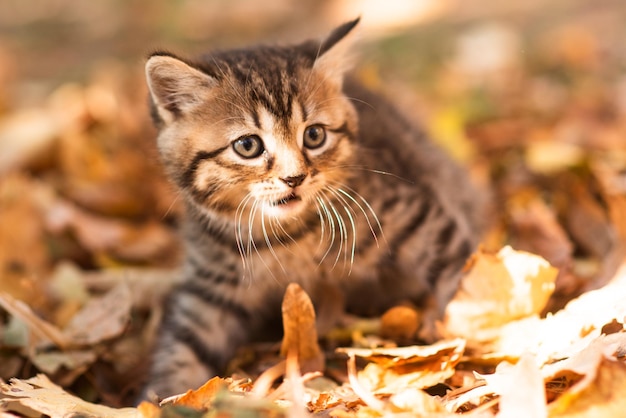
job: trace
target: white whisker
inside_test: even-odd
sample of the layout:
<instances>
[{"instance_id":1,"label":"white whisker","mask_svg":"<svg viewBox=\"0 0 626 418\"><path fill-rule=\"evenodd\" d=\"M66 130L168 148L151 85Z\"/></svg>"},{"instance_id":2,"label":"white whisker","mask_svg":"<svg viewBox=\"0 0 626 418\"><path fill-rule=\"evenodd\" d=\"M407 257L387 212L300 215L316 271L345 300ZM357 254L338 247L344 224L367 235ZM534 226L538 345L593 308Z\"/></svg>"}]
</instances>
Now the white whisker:
<instances>
[{"instance_id":1,"label":"white whisker","mask_svg":"<svg viewBox=\"0 0 626 418\"><path fill-rule=\"evenodd\" d=\"M345 241L347 244L347 233L344 221L340 214L335 207L330 199L327 199L328 205L337 222L339 229L340 240L336 258L332 268L334 268L338 262L342 252L344 252L344 256L345 258L344 243Z\"/></svg>"},{"instance_id":2,"label":"white whisker","mask_svg":"<svg viewBox=\"0 0 626 418\"><path fill-rule=\"evenodd\" d=\"M241 256L243 267L245 277L245 271L252 270L248 264L247 260L249 253L246 252L246 246L244 243L244 239L242 227L242 221L244 212L247 205L250 200L254 198L252 196L249 192L242 200L238 206L235 212L235 233L237 246Z\"/></svg>"},{"instance_id":3,"label":"white whisker","mask_svg":"<svg viewBox=\"0 0 626 418\"><path fill-rule=\"evenodd\" d=\"M365 218L373 237L375 240L378 248L380 248L380 244L378 240L378 233L380 234L382 239L385 244L387 243L381 223L375 211L366 199L358 192L345 184L338 182L333 183L339 186L335 189L354 202L363 214ZM352 195L354 195L366 206L364 208ZM376 225L376 231L370 218L371 215Z\"/></svg>"},{"instance_id":4,"label":"white whisker","mask_svg":"<svg viewBox=\"0 0 626 418\"><path fill-rule=\"evenodd\" d=\"M390 172L374 169L369 168L364 166L356 165L338 165L328 169L329 171L341 169L359 170L364 171L370 172L376 174L388 176L395 178L408 184L414 185L416 183L413 181Z\"/></svg>"},{"instance_id":5,"label":"white whisker","mask_svg":"<svg viewBox=\"0 0 626 418\"><path fill-rule=\"evenodd\" d=\"M324 261L330 252L334 245L336 236L335 223L331 213L327 206L324 202L324 196L318 196L317 199L319 203L328 222L330 233L330 241L328 247L323 255L320 260L319 265Z\"/></svg>"},{"instance_id":6,"label":"white whisker","mask_svg":"<svg viewBox=\"0 0 626 418\"><path fill-rule=\"evenodd\" d=\"M315 204L317 213L319 217L320 223L320 234L318 246L318 251L321 246L325 237L326 231L326 223L323 216L322 210L323 210L319 202L320 197L319 196L317 192L313 201Z\"/></svg>"},{"instance_id":7,"label":"white whisker","mask_svg":"<svg viewBox=\"0 0 626 418\"><path fill-rule=\"evenodd\" d=\"M283 240L282 237L287 238L292 243L297 246L298 242L285 230L279 219L270 218L270 227L274 235L279 243L288 251L293 254L293 253L289 247ZM279 233L276 232L277 229Z\"/></svg>"},{"instance_id":8,"label":"white whisker","mask_svg":"<svg viewBox=\"0 0 626 418\"><path fill-rule=\"evenodd\" d=\"M265 205L261 203L261 222L262 232L268 249L273 256L277 262L282 271L286 274L284 267L274 249L270 239L267 233L266 225L265 220L266 217L265 212Z\"/></svg>"},{"instance_id":9,"label":"white whisker","mask_svg":"<svg viewBox=\"0 0 626 418\"><path fill-rule=\"evenodd\" d=\"M344 197L338 193L337 189L327 185L326 189L330 191L341 203L350 223L352 231L352 242L350 254L350 270L348 274L350 274L354 263L354 259L356 250L356 242L357 234L355 220L354 218L356 214L350 206L348 201ZM348 239L347 228L345 232L346 243L347 245L347 237Z\"/></svg>"}]
</instances>

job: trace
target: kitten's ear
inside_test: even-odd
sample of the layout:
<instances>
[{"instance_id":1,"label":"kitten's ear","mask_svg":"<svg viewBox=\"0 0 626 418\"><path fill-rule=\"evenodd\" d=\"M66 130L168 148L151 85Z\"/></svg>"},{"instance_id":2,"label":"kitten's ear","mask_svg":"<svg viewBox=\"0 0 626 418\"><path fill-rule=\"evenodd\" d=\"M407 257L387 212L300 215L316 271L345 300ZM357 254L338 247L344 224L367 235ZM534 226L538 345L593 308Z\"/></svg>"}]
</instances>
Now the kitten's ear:
<instances>
[{"instance_id":1,"label":"kitten's ear","mask_svg":"<svg viewBox=\"0 0 626 418\"><path fill-rule=\"evenodd\" d=\"M148 59L145 67L147 83L155 109L160 119L167 124L201 104L205 102L207 96L216 84L216 80L204 73L192 67L174 56L162 54L155 54Z\"/></svg>"},{"instance_id":2,"label":"kitten's ear","mask_svg":"<svg viewBox=\"0 0 626 418\"><path fill-rule=\"evenodd\" d=\"M360 17L352 21L345 23L333 30L329 36L325 39L321 43L317 57L314 64L314 68L324 71L329 79L341 86L344 74L353 67L353 58L352 47L355 42L358 33L352 29L360 22Z\"/></svg>"}]
</instances>

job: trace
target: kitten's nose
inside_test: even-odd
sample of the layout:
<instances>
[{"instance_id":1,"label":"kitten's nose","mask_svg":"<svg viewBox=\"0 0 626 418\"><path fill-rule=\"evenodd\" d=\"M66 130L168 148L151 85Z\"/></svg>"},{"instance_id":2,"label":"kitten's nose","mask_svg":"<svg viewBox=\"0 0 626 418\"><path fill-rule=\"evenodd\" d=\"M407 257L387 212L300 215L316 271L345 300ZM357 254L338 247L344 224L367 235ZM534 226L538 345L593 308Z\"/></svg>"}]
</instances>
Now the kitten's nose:
<instances>
[{"instance_id":1,"label":"kitten's nose","mask_svg":"<svg viewBox=\"0 0 626 418\"><path fill-rule=\"evenodd\" d=\"M302 184L305 178L306 178L306 174L302 174L295 176L291 176L279 179L282 181L289 186L289 187L294 188Z\"/></svg>"}]
</instances>

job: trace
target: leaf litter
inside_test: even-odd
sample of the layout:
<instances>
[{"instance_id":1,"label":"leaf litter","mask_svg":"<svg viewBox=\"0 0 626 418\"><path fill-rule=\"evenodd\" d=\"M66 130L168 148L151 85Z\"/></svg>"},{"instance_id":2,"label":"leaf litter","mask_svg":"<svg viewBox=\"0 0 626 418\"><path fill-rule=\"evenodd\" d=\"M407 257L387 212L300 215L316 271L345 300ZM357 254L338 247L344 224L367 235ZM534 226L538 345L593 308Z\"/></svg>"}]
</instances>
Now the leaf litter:
<instances>
[{"instance_id":1,"label":"leaf litter","mask_svg":"<svg viewBox=\"0 0 626 418\"><path fill-rule=\"evenodd\" d=\"M161 301L176 281L181 251L175 230L181 213L180 201L161 173L145 103L143 83L139 71L122 72L117 64L97 73L87 84L66 83L36 105L12 109L8 100L0 110L0 319L0 414L4 417L75 416L191 417L244 415L362 417L396 416L557 417L622 416L626 386L626 274L624 244L626 237L626 118L623 76L601 67L596 27L564 24L529 38L517 39L508 27L477 27L459 36L456 55L414 86L424 94L416 103L429 103L427 129L494 192L494 221L481 249L469 260L461 284L442 321L434 324L435 339L420 341L420 329L428 319L421 310L407 303L394 307L379 318L355 318L342 314L339 301L329 301L330 309L316 313L302 289L291 286L285 296L282 313L286 331L282 345L254 345L237 354L229 376L212 378L203 386L158 404L145 402L131 408L147 367L148 355L162 314ZM368 63L359 76L372 87L380 84L385 65L400 67L389 49L380 48L381 64ZM465 48L478 40L494 46L503 55L489 66L473 64ZM528 57L517 56L512 46L527 43Z\"/></svg>"}]
</instances>

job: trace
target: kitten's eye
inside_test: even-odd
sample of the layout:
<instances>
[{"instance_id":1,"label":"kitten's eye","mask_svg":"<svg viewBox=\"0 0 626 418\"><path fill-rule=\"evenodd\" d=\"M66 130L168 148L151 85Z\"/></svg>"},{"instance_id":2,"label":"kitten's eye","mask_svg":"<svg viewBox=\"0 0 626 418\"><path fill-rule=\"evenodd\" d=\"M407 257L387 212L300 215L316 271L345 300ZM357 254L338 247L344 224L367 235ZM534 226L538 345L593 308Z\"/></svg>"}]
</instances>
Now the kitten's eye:
<instances>
[{"instance_id":1,"label":"kitten's eye","mask_svg":"<svg viewBox=\"0 0 626 418\"><path fill-rule=\"evenodd\" d=\"M263 153L264 149L263 143L260 137L253 135L245 136L238 139L233 142L232 145L235 152L244 158L254 158L259 156Z\"/></svg>"},{"instance_id":2,"label":"kitten's eye","mask_svg":"<svg viewBox=\"0 0 626 418\"><path fill-rule=\"evenodd\" d=\"M306 128L304 132L303 139L304 146L310 149L315 149L321 147L325 143L326 137L326 132L323 126L319 125L313 125Z\"/></svg>"}]
</instances>

